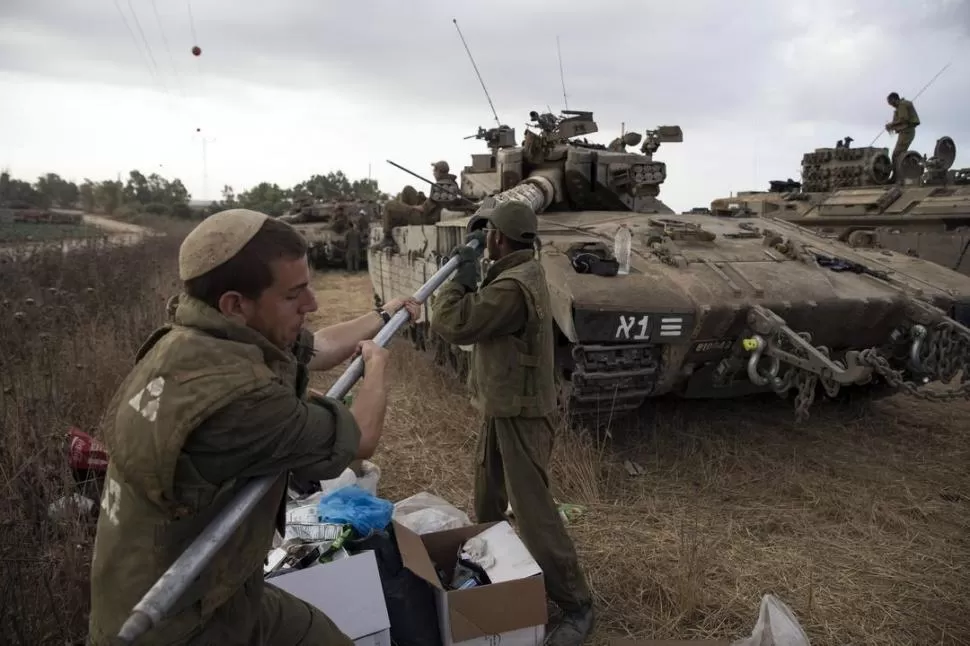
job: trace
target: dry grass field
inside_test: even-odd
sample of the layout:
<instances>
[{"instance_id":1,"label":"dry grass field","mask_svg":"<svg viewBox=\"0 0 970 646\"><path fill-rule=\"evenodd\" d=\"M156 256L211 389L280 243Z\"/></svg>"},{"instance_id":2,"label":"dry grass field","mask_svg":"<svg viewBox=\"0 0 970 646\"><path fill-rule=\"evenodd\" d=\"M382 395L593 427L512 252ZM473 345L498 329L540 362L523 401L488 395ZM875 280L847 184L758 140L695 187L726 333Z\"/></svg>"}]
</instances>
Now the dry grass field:
<instances>
[{"instance_id":1,"label":"dry grass field","mask_svg":"<svg viewBox=\"0 0 970 646\"><path fill-rule=\"evenodd\" d=\"M901 397L842 409L817 404L808 423L794 425L790 402L772 397L734 402L658 402L633 422L615 427L606 439L575 429L560 430L553 473L557 499L584 508L570 526L595 593L598 623L594 644L607 644L610 636L739 638L751 631L762 594L773 593L790 605L816 646L968 644L970 638L970 432L965 421L970 404L931 405ZM74 489L67 463L65 431L71 424L95 433L98 418L144 337L163 319L164 301L173 293L178 235L167 235L130 249L77 251L67 258L39 254L26 263L1 263L0 336L0 644L65 644L83 639L86 625L87 577L94 525L82 513L64 522L48 518L48 505ZM400 338L392 343L392 394L384 439L375 461L381 468L380 494L393 501L426 489L471 512L470 458L478 424L461 386ZM315 277L320 306L314 324L334 322L365 312L373 303L367 275L336 272ZM645 467L645 474L632 478L622 466L629 459ZM318 377L315 387L326 388L341 370Z\"/></svg>"}]
</instances>

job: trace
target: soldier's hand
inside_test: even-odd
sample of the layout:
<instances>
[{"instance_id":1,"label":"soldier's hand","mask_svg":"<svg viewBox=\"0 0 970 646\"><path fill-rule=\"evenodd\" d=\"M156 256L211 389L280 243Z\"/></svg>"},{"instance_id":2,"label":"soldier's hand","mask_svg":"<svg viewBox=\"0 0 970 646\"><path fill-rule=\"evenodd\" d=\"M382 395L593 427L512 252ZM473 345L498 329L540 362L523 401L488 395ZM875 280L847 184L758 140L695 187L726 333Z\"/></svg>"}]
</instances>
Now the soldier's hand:
<instances>
[{"instance_id":1,"label":"soldier's hand","mask_svg":"<svg viewBox=\"0 0 970 646\"><path fill-rule=\"evenodd\" d=\"M387 349L381 347L371 340L365 340L358 343L357 353L362 357L365 366L365 370L376 368L381 370L386 364L387 358L389 353Z\"/></svg>"},{"instance_id":2,"label":"soldier's hand","mask_svg":"<svg viewBox=\"0 0 970 646\"><path fill-rule=\"evenodd\" d=\"M468 234L465 239L465 243L466 245L473 241L478 241L478 250L483 250L486 245L486 233L483 227Z\"/></svg>"},{"instance_id":3,"label":"soldier's hand","mask_svg":"<svg viewBox=\"0 0 970 646\"><path fill-rule=\"evenodd\" d=\"M403 307L407 309L412 322L417 321L421 313L421 305L412 298L395 298L388 302L384 307L384 311L391 315L395 313Z\"/></svg>"},{"instance_id":4,"label":"soldier's hand","mask_svg":"<svg viewBox=\"0 0 970 646\"><path fill-rule=\"evenodd\" d=\"M463 244L455 247L449 257L459 257L459 266L470 263L477 263L479 253L478 250L474 250Z\"/></svg>"}]
</instances>

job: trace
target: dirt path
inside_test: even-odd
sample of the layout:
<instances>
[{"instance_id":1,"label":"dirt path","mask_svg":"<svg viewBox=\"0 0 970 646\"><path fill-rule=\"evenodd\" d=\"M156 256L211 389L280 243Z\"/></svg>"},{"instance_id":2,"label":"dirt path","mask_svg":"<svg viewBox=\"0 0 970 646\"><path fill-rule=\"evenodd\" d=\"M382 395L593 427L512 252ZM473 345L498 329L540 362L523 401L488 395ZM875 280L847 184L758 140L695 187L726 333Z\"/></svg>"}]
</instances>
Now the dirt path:
<instances>
[{"instance_id":1,"label":"dirt path","mask_svg":"<svg viewBox=\"0 0 970 646\"><path fill-rule=\"evenodd\" d=\"M121 233L148 235L154 233L149 229L139 225L123 222L102 216L91 214L83 214L83 221L88 224L114 232Z\"/></svg>"}]
</instances>

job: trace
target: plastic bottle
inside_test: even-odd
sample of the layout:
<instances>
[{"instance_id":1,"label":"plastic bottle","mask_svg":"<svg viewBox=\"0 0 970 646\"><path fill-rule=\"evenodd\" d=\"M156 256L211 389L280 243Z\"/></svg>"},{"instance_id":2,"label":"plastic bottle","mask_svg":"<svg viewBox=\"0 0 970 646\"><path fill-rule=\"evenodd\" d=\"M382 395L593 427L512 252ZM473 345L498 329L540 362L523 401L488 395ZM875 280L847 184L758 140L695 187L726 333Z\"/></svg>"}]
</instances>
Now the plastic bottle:
<instances>
[{"instance_id":1,"label":"plastic bottle","mask_svg":"<svg viewBox=\"0 0 970 646\"><path fill-rule=\"evenodd\" d=\"M629 275L630 267L632 240L632 234L629 228L625 225L621 225L616 233L614 241L614 254L619 265L618 272L619 275Z\"/></svg>"}]
</instances>

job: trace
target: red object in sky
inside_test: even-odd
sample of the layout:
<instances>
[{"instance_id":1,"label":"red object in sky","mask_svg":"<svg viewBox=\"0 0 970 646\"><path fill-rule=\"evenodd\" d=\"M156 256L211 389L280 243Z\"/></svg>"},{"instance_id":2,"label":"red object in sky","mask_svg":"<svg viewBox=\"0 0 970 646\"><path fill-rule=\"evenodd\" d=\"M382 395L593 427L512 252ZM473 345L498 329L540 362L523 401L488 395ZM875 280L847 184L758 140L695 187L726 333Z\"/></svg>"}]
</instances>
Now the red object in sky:
<instances>
[{"instance_id":1,"label":"red object in sky","mask_svg":"<svg viewBox=\"0 0 970 646\"><path fill-rule=\"evenodd\" d=\"M201 53L201 48L198 46L193 46L192 51L193 55L198 57Z\"/></svg>"}]
</instances>

